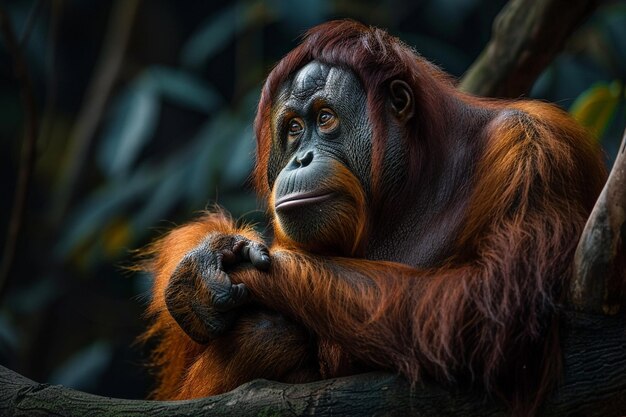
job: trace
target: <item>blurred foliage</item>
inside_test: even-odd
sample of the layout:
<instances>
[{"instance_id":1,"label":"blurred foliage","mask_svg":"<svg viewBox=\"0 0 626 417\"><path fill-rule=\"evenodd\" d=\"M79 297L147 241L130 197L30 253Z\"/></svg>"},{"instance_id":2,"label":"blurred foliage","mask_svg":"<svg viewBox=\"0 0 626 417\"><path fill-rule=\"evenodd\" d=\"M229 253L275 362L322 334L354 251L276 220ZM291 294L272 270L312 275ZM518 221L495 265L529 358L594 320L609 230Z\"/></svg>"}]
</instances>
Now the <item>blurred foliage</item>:
<instances>
[{"instance_id":1,"label":"blurred foliage","mask_svg":"<svg viewBox=\"0 0 626 417\"><path fill-rule=\"evenodd\" d=\"M141 367L143 349L130 346L145 324L141 320L150 280L143 276L122 277L120 266L133 262L129 251L145 244L172 225L164 221L184 222L199 210L218 202L237 217L263 225L264 217L247 182L254 155L252 123L263 79L273 64L294 47L305 29L328 19L349 17L388 29L425 56L459 78L489 40L492 22L505 0L431 0L413 1L301 0L177 2L154 0L142 2L133 25L128 49L94 136L85 155L71 152L77 145L72 134L80 110L94 92L91 80L99 64L113 1L45 0L36 15L33 0L15 0L7 6L19 35L30 27L24 49L36 87L43 120L37 166L25 216L26 222L6 300L0 309L0 362L34 379L58 383L106 395L141 398L147 392L147 378ZM610 160L617 150L626 115L626 3L608 0L572 38L563 52L538 80L530 95L556 103L568 109L598 137ZM6 51L0 46L0 173L2 180L0 207L4 220L9 216L19 158L22 112ZM62 178L76 161L81 166L69 199L60 192ZM54 207L68 207L60 216L54 215ZM0 236L5 236L7 223L0 223Z\"/></svg>"},{"instance_id":2,"label":"blurred foliage","mask_svg":"<svg viewBox=\"0 0 626 417\"><path fill-rule=\"evenodd\" d=\"M616 1L605 3L570 39L565 49L539 78L531 91L531 96L551 101L569 110L574 117L592 132L605 150L607 157L607 164L611 166L617 152L626 123L626 94L624 88L626 84L626 11L626 1Z\"/></svg>"},{"instance_id":3,"label":"blurred foliage","mask_svg":"<svg viewBox=\"0 0 626 417\"><path fill-rule=\"evenodd\" d=\"M581 94L574 103L571 109L571 113L578 121L589 129L597 139L602 138L609 125L615 116L619 106L626 99L624 87L618 79L610 83L602 82L596 84Z\"/></svg>"}]
</instances>

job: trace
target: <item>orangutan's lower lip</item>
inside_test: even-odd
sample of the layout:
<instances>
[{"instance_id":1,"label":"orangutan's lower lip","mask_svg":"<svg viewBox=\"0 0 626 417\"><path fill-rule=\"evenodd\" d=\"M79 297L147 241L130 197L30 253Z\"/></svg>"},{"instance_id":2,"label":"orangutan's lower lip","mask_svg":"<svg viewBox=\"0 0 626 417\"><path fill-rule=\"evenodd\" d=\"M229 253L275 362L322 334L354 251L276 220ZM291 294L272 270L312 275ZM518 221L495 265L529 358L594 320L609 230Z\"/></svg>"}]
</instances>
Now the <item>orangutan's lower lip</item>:
<instances>
[{"instance_id":1,"label":"orangutan's lower lip","mask_svg":"<svg viewBox=\"0 0 626 417\"><path fill-rule=\"evenodd\" d=\"M327 200L332 197L332 193L301 193L295 194L288 195L279 199L275 204L275 210L281 210L287 209L318 203Z\"/></svg>"}]
</instances>

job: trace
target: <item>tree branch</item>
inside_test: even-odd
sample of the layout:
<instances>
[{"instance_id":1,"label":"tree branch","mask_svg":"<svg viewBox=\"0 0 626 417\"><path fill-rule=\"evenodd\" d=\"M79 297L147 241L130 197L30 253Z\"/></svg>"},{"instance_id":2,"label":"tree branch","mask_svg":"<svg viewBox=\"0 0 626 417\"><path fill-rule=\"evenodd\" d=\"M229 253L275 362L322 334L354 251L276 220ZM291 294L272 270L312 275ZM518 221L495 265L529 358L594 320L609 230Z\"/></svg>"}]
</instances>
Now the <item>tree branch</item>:
<instances>
[{"instance_id":1,"label":"tree branch","mask_svg":"<svg viewBox=\"0 0 626 417\"><path fill-rule=\"evenodd\" d=\"M305 415L329 416L333 415L352 416L377 415L404 416L509 416L505 407L476 393L447 390L435 384L425 383L411 390L404 379L389 374L373 373L303 384L292 385L260 380L253 381L223 395L187 401L165 402L115 399L88 394L57 386L36 383L0 366L0 415L57 416L113 415L189 416L208 415L214 416ZM578 314L566 316L563 324L566 372L563 383L548 401L539 415L547 417L579 415L590 416L620 416L626 414L626 324L623 316L598 316Z\"/></svg>"},{"instance_id":2,"label":"tree branch","mask_svg":"<svg viewBox=\"0 0 626 417\"><path fill-rule=\"evenodd\" d=\"M527 94L536 79L562 48L567 38L595 9L599 0L510 0L494 21L492 38L481 54L465 74L459 86L461 90L480 96L514 98Z\"/></svg>"},{"instance_id":3,"label":"tree branch","mask_svg":"<svg viewBox=\"0 0 626 417\"><path fill-rule=\"evenodd\" d=\"M595 313L613 314L618 311L622 292L621 284L626 274L626 257L624 253L626 246L626 130L619 151L607 181L595 205L581 236L576 252L574 262L574 275L570 286L569 299L571 304L576 310Z\"/></svg>"}]
</instances>

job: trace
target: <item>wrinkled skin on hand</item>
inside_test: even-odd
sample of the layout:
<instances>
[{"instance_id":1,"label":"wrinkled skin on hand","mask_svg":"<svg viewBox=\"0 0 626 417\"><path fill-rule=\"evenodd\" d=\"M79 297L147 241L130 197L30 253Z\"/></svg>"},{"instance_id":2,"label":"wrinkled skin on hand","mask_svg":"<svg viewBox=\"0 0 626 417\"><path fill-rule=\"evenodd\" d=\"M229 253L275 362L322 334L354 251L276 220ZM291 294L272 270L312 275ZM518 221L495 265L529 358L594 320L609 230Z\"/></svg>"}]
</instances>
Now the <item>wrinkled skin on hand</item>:
<instances>
[{"instance_id":1,"label":"wrinkled skin on hand","mask_svg":"<svg viewBox=\"0 0 626 417\"><path fill-rule=\"evenodd\" d=\"M229 235L213 233L186 255L177 266L165 291L166 305L171 315L186 333L197 343L206 343L228 330L237 318L238 308L250 302L250 294L244 283L232 284L228 272L241 267L253 267L264 272L270 268L270 258L268 248L262 243L252 241L240 235Z\"/></svg>"}]
</instances>

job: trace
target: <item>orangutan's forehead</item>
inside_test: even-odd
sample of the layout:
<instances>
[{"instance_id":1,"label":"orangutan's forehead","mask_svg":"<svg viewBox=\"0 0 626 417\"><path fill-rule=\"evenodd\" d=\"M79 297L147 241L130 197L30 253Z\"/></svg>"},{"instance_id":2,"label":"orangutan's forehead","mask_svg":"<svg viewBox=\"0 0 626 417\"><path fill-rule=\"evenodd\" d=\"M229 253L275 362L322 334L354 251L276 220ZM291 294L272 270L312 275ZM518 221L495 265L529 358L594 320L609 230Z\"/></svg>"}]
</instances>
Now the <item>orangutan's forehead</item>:
<instances>
[{"instance_id":1,"label":"orangutan's forehead","mask_svg":"<svg viewBox=\"0 0 626 417\"><path fill-rule=\"evenodd\" d=\"M307 97L312 95L316 92L324 89L329 80L331 72L336 72L331 70L331 66L314 61L301 68L295 75L291 87L291 95L297 97Z\"/></svg>"},{"instance_id":2,"label":"orangutan's forehead","mask_svg":"<svg viewBox=\"0 0 626 417\"><path fill-rule=\"evenodd\" d=\"M354 74L350 71L340 67L330 65L316 61L312 61L295 73L291 79L283 85L279 94L279 102L293 104L307 100L314 96L329 96L336 95L341 92L346 92L346 89L352 89L360 84Z\"/></svg>"}]
</instances>

